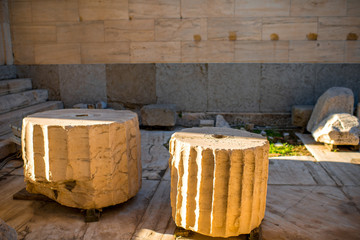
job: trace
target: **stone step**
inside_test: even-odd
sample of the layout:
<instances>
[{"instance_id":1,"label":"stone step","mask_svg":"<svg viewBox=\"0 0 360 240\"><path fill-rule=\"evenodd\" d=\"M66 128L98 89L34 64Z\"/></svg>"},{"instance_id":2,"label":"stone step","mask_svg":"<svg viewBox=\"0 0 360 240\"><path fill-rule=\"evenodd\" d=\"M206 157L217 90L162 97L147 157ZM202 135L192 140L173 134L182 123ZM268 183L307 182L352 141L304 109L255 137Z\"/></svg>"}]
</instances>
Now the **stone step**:
<instances>
[{"instance_id":1,"label":"stone step","mask_svg":"<svg viewBox=\"0 0 360 240\"><path fill-rule=\"evenodd\" d=\"M2 114L0 114L0 135L4 135L11 132L11 127L8 125L13 124L17 122L21 122L23 118L29 115L34 113L48 110L61 109L63 108L63 103L60 101L49 101L24 108L10 112Z\"/></svg>"},{"instance_id":2,"label":"stone step","mask_svg":"<svg viewBox=\"0 0 360 240\"><path fill-rule=\"evenodd\" d=\"M32 82L30 78L21 78L19 79L15 79L1 80L0 83L0 96L3 95L14 93L16 93L32 89Z\"/></svg>"},{"instance_id":3,"label":"stone step","mask_svg":"<svg viewBox=\"0 0 360 240\"><path fill-rule=\"evenodd\" d=\"M2 96L0 96L0 113L4 113L12 111L17 109L22 108L44 102L48 99L48 92L47 90L39 89L34 89L36 90L32 90L19 93L10 94Z\"/></svg>"}]
</instances>

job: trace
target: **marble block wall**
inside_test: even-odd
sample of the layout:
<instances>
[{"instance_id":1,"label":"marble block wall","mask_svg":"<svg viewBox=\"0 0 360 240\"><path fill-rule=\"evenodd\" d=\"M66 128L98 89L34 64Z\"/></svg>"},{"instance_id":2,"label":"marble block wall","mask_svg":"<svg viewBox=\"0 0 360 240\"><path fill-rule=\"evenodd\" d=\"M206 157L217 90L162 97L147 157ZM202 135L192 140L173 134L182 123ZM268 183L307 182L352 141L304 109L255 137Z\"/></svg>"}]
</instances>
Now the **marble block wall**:
<instances>
[{"instance_id":1,"label":"marble block wall","mask_svg":"<svg viewBox=\"0 0 360 240\"><path fill-rule=\"evenodd\" d=\"M339 86L351 88L354 93L357 104L360 92L360 64L336 64L284 63L158 63L150 63L146 64L85 64L53 65L17 65L16 69L18 77L32 77L35 88L45 88L49 90L49 100L62 100L67 108L77 103L94 103L101 100L106 102L115 109L119 109L122 105L132 108L137 108L147 104L160 103L167 103L176 104L179 111L194 112L262 113L290 113L292 105L300 105L315 104L318 97L330 87Z\"/></svg>"},{"instance_id":2,"label":"marble block wall","mask_svg":"<svg viewBox=\"0 0 360 240\"><path fill-rule=\"evenodd\" d=\"M293 63L315 62L360 63L360 41L347 40L348 33L352 33L355 38L360 36L360 0L354 0L106 0L102 1L94 0L9 0L11 29L15 64L70 64L151 63L213 63L236 62L247 63L251 62L260 63L268 62ZM318 34L317 41L311 41L306 38L309 33ZM279 36L279 41L271 41L269 36L274 33Z\"/></svg>"}]
</instances>

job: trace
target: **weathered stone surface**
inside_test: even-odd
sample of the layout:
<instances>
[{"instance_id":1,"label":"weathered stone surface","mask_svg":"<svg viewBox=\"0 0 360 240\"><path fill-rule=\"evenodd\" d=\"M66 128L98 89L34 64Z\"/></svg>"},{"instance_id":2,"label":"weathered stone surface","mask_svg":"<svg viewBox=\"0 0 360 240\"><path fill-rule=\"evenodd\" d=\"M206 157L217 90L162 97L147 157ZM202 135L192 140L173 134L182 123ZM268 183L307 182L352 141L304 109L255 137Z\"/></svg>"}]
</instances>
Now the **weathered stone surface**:
<instances>
[{"instance_id":1,"label":"weathered stone surface","mask_svg":"<svg viewBox=\"0 0 360 240\"><path fill-rule=\"evenodd\" d=\"M350 88L354 94L355 102L358 102L360 93L360 86L359 82L360 70L360 64L316 64L315 69L316 67L316 76L317 80L314 86L315 90L315 100L319 97L328 89L332 87L343 87Z\"/></svg>"},{"instance_id":2,"label":"weathered stone surface","mask_svg":"<svg viewBox=\"0 0 360 240\"><path fill-rule=\"evenodd\" d=\"M47 110L62 109L63 107L63 103L59 101L50 101L38 104L28 107L13 111L2 114L0 114L0 135L3 135L7 133L11 132L10 124L20 121L21 123L22 118L26 117L27 115L32 114L36 112L46 111Z\"/></svg>"},{"instance_id":3,"label":"weathered stone surface","mask_svg":"<svg viewBox=\"0 0 360 240\"><path fill-rule=\"evenodd\" d=\"M292 108L292 125L300 127L306 127L307 124L311 116L314 106L312 105L294 105Z\"/></svg>"},{"instance_id":4,"label":"weathered stone surface","mask_svg":"<svg viewBox=\"0 0 360 240\"><path fill-rule=\"evenodd\" d=\"M176 105L172 104L154 104L150 105L147 105L141 108L141 121L142 125L147 126L169 126L167 127L175 126L176 122Z\"/></svg>"},{"instance_id":5,"label":"weathered stone surface","mask_svg":"<svg viewBox=\"0 0 360 240\"><path fill-rule=\"evenodd\" d=\"M60 92L59 77L59 65L17 65L16 70L17 76L23 78L31 78L33 87L37 89L47 89L49 93L49 100L55 101L56 100L61 100Z\"/></svg>"},{"instance_id":6,"label":"weathered stone surface","mask_svg":"<svg viewBox=\"0 0 360 240\"><path fill-rule=\"evenodd\" d=\"M237 64L211 63L209 64L208 91L208 111L218 111L241 112L259 112L259 91L261 75L261 64Z\"/></svg>"},{"instance_id":7,"label":"weathered stone surface","mask_svg":"<svg viewBox=\"0 0 360 240\"><path fill-rule=\"evenodd\" d=\"M9 79L16 78L16 69L15 65L1 65L0 68L0 80L5 79Z\"/></svg>"},{"instance_id":8,"label":"weathered stone surface","mask_svg":"<svg viewBox=\"0 0 360 240\"><path fill-rule=\"evenodd\" d=\"M317 101L311 116L307 125L307 129L309 132L313 132L320 122L331 114L338 113L346 113L353 114L354 98L353 93L351 89L340 87L334 87L329 89L323 94L320 97Z\"/></svg>"},{"instance_id":9,"label":"weathered stone surface","mask_svg":"<svg viewBox=\"0 0 360 240\"><path fill-rule=\"evenodd\" d=\"M217 114L216 119L215 127L221 127L230 128L230 126L228 122L226 121L222 115L218 115Z\"/></svg>"},{"instance_id":10,"label":"weathered stone surface","mask_svg":"<svg viewBox=\"0 0 360 240\"><path fill-rule=\"evenodd\" d=\"M199 125L201 127L214 127L214 120L208 119L201 119Z\"/></svg>"},{"instance_id":11,"label":"weathered stone surface","mask_svg":"<svg viewBox=\"0 0 360 240\"><path fill-rule=\"evenodd\" d=\"M122 104L152 104L156 103L156 91L155 68L155 64L108 64L106 66L107 96L108 102L111 107L117 107L120 103L120 109L122 106Z\"/></svg>"},{"instance_id":12,"label":"weathered stone surface","mask_svg":"<svg viewBox=\"0 0 360 240\"><path fill-rule=\"evenodd\" d=\"M31 90L19 93L10 94L2 96L0 96L0 113L4 113L7 112L21 108L40 103L45 102L48 98L48 94L47 90L43 90L40 89L36 90Z\"/></svg>"},{"instance_id":13,"label":"weathered stone surface","mask_svg":"<svg viewBox=\"0 0 360 240\"><path fill-rule=\"evenodd\" d=\"M259 89L260 93L260 112L268 112L272 113L277 112L291 112L291 107L294 105L300 105L314 104L314 95L315 73L315 68L313 64L262 64L262 76Z\"/></svg>"},{"instance_id":14,"label":"weathered stone surface","mask_svg":"<svg viewBox=\"0 0 360 240\"><path fill-rule=\"evenodd\" d=\"M106 78L105 65L103 64L94 65L88 64L82 64L80 65L59 65L59 71L60 87L61 99L64 103L65 107L72 107L74 104L83 102L88 103L95 103L99 101L107 101L106 86Z\"/></svg>"},{"instance_id":15,"label":"weathered stone surface","mask_svg":"<svg viewBox=\"0 0 360 240\"><path fill-rule=\"evenodd\" d=\"M172 215L176 225L205 235L212 236L227 237L250 233L252 229L258 227L264 217L265 212L268 171L268 153L269 145L267 140L262 136L239 130L224 128L193 128L183 130L172 135L170 146L171 194Z\"/></svg>"},{"instance_id":16,"label":"weathered stone surface","mask_svg":"<svg viewBox=\"0 0 360 240\"><path fill-rule=\"evenodd\" d=\"M129 111L101 110L66 109L33 114L23 120L22 145L25 172L24 176L27 183L27 191L34 193L40 193L64 205L84 209L100 208L124 202L135 195L141 186L141 177L140 136L137 115Z\"/></svg>"},{"instance_id":17,"label":"weathered stone surface","mask_svg":"<svg viewBox=\"0 0 360 240\"><path fill-rule=\"evenodd\" d=\"M0 83L0 95L10 94L11 93L15 93L32 89L32 86L31 79L26 78L24 79L17 79L1 80Z\"/></svg>"},{"instance_id":18,"label":"weathered stone surface","mask_svg":"<svg viewBox=\"0 0 360 240\"><path fill-rule=\"evenodd\" d=\"M207 111L207 88L208 64L156 64L156 94L158 98L158 103L165 104L171 103L176 104L179 110L194 111Z\"/></svg>"},{"instance_id":19,"label":"weathered stone surface","mask_svg":"<svg viewBox=\"0 0 360 240\"><path fill-rule=\"evenodd\" d=\"M329 144L338 145L359 145L360 124L360 120L356 117L347 113L341 113L339 114L332 114L321 121L313 130L312 134L314 138L317 142L321 142Z\"/></svg>"},{"instance_id":20,"label":"weathered stone surface","mask_svg":"<svg viewBox=\"0 0 360 240\"><path fill-rule=\"evenodd\" d=\"M15 230L16 229L14 229L8 225L1 219L0 220L0 239L9 240L17 240L17 234Z\"/></svg>"}]
</instances>

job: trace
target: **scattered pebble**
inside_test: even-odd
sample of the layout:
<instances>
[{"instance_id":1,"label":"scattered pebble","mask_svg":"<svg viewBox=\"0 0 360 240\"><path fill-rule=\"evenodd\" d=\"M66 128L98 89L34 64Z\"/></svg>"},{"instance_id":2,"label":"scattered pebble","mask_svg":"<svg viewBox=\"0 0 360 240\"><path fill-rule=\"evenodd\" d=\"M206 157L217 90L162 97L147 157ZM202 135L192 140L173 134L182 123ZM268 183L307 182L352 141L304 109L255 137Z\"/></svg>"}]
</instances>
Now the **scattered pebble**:
<instances>
[{"instance_id":1,"label":"scattered pebble","mask_svg":"<svg viewBox=\"0 0 360 240\"><path fill-rule=\"evenodd\" d=\"M276 147L283 147L283 144L280 142L278 142L273 145Z\"/></svg>"},{"instance_id":2,"label":"scattered pebble","mask_svg":"<svg viewBox=\"0 0 360 240\"><path fill-rule=\"evenodd\" d=\"M263 136L266 136L267 135L265 131L263 129L260 134Z\"/></svg>"}]
</instances>

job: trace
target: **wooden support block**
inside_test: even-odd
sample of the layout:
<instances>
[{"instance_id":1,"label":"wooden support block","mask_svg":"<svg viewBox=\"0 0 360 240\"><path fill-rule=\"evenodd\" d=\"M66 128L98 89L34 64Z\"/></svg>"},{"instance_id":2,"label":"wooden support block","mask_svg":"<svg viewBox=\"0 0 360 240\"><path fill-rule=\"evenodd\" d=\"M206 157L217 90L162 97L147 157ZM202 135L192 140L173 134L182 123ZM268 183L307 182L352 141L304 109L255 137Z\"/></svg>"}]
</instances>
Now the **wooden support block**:
<instances>
[{"instance_id":1,"label":"wooden support block","mask_svg":"<svg viewBox=\"0 0 360 240\"><path fill-rule=\"evenodd\" d=\"M85 222L98 222L100 218L101 214L101 210L97 209L89 209L85 210Z\"/></svg>"}]
</instances>

